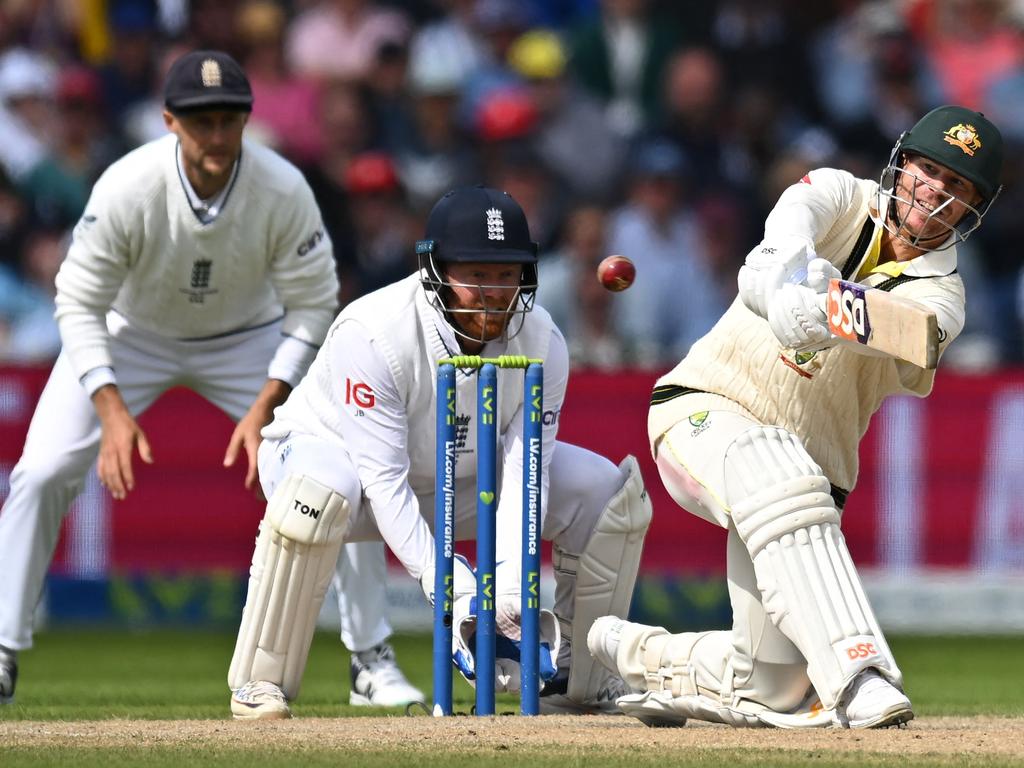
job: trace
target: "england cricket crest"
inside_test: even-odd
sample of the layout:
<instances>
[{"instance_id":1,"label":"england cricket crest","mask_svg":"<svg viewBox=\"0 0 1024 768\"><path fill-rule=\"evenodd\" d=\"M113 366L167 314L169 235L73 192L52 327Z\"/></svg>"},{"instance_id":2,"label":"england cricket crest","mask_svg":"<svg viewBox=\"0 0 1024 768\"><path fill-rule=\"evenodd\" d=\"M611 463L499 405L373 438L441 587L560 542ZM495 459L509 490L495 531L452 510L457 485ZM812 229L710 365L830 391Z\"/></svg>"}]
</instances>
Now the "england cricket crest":
<instances>
[{"instance_id":1,"label":"england cricket crest","mask_svg":"<svg viewBox=\"0 0 1024 768\"><path fill-rule=\"evenodd\" d=\"M501 209L491 208L486 211L487 221L487 235L489 240L504 240L504 227Z\"/></svg>"},{"instance_id":2,"label":"england cricket crest","mask_svg":"<svg viewBox=\"0 0 1024 768\"><path fill-rule=\"evenodd\" d=\"M202 83L206 87L220 87L222 84L222 73L219 63L213 59L205 59L201 65L200 74Z\"/></svg>"},{"instance_id":3,"label":"england cricket crest","mask_svg":"<svg viewBox=\"0 0 1024 768\"><path fill-rule=\"evenodd\" d=\"M218 289L210 287L213 263L210 259L200 258L193 262L189 280L189 287L178 289L187 295L189 303L198 304L204 303L206 296L217 293Z\"/></svg>"}]
</instances>

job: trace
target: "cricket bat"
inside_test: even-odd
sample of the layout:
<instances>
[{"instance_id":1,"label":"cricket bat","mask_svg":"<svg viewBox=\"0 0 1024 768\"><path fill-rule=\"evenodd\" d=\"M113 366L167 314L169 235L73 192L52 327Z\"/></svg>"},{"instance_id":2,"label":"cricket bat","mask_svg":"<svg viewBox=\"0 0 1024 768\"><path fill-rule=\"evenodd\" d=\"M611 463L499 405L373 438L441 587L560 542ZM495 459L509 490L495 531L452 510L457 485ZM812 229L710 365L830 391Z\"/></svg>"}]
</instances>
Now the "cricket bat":
<instances>
[{"instance_id":1,"label":"cricket bat","mask_svg":"<svg viewBox=\"0 0 1024 768\"><path fill-rule=\"evenodd\" d=\"M856 283L835 278L830 280L825 302L825 309L830 330L838 337L852 343L858 343L926 369L934 369L938 363L939 331L935 313L914 301Z\"/></svg>"}]
</instances>

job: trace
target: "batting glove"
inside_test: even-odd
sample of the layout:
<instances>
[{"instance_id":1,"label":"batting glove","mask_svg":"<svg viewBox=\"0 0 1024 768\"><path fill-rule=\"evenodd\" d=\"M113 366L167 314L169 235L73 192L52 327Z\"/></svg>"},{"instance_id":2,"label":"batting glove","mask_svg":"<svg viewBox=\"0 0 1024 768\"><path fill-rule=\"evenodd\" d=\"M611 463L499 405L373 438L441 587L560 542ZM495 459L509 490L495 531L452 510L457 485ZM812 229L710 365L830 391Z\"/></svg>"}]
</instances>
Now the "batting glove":
<instances>
[{"instance_id":1,"label":"batting glove","mask_svg":"<svg viewBox=\"0 0 1024 768\"><path fill-rule=\"evenodd\" d=\"M827 293L830 279L840 279L842 276L841 272L832 264L828 260L821 258L813 258L807 265L807 275L804 283L818 294L822 294Z\"/></svg>"},{"instance_id":2,"label":"batting glove","mask_svg":"<svg viewBox=\"0 0 1024 768\"><path fill-rule=\"evenodd\" d=\"M822 308L818 293L806 286L787 283L778 289L773 296L769 305L768 322L772 331L782 346L798 352L815 351L826 348L835 343L835 338L829 328L825 312Z\"/></svg>"},{"instance_id":3,"label":"batting glove","mask_svg":"<svg viewBox=\"0 0 1024 768\"><path fill-rule=\"evenodd\" d=\"M770 301L775 294L785 283L801 283L806 279L808 262L815 258L814 243L801 236L792 235L763 241L748 254L738 274L738 286L740 299L746 307L763 318L768 319Z\"/></svg>"}]
</instances>

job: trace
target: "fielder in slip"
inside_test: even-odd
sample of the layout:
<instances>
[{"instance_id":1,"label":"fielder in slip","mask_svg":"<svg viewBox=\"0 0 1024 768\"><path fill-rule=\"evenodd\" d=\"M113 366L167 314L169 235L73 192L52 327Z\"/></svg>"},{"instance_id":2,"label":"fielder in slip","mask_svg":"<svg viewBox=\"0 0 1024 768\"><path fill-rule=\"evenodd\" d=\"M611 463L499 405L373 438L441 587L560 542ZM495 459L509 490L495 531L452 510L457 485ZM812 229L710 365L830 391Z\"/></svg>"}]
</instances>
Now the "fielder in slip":
<instances>
[{"instance_id":1,"label":"fielder in slip","mask_svg":"<svg viewBox=\"0 0 1024 768\"><path fill-rule=\"evenodd\" d=\"M237 423L226 450L225 464L232 464L243 451L248 459L247 486L254 486L259 431L305 372L336 312L338 287L331 247L312 193L299 171L276 153L242 138L254 97L244 71L229 55L216 51L196 51L180 57L170 68L165 85L165 121L169 134L136 150L112 165L96 183L57 279L57 315L64 346L38 404L0 518L0 704L12 699L17 676L16 652L32 646L32 620L63 519L96 455L99 478L118 500L134 489L133 452L149 463L157 457L135 419L167 389L185 385L220 408ZM372 666L375 704L393 704L423 697L404 680L385 642L391 631L383 614L385 553L380 545L360 544L339 561L338 578L349 593L341 598L343 636L353 653L353 669Z\"/></svg>"},{"instance_id":2,"label":"fielder in slip","mask_svg":"<svg viewBox=\"0 0 1024 768\"><path fill-rule=\"evenodd\" d=\"M555 439L569 373L566 343L546 311L534 304L537 281L537 245L531 241L524 212L507 193L479 186L454 189L439 200L428 217L425 239L418 243L419 272L353 302L337 317L308 373L263 433L258 472L269 502L253 558L248 595L230 671L231 709L237 719L289 717L289 702L297 696L327 578L342 541L384 540L432 601L435 585L435 541L432 530L435 484L436 380L439 360L459 355L520 356L543 359L541 536L552 542L556 586L554 610L562 641L554 652L556 673L543 689L541 712L587 712L614 708L614 699L627 692L620 678L594 662L585 646L586 633L598 615L627 615L651 508L635 459L629 456L618 466L591 452ZM515 643L520 637L524 377L500 376L497 385L496 621L498 633ZM476 376L470 370L456 373L455 535L469 540L476 535ZM465 561L456 561L452 625L461 627L472 613L477 580ZM495 659L495 689L517 691L520 677L514 659ZM453 658L462 672L468 648L453 640Z\"/></svg>"},{"instance_id":3,"label":"fielder in slip","mask_svg":"<svg viewBox=\"0 0 1024 768\"><path fill-rule=\"evenodd\" d=\"M831 168L815 170L785 191L766 221L764 240L749 254L739 274L739 297L717 324L655 388L649 415L649 436L661 477L671 496L688 511L728 530L727 575L733 614L732 630L670 634L664 629L604 618L594 623L587 645L597 658L639 692L619 699L620 708L651 724L679 725L692 718L741 726L869 728L900 724L914 717L900 671L868 603L840 529L840 510L858 475L857 447L871 415L890 394L928 395L935 373L860 343L836 344L820 302L831 280L841 277L915 301L936 316L943 349L964 326L964 291L956 269L956 244L975 230L1000 190L1002 142L999 132L982 114L948 105L928 113L898 140L877 184Z\"/></svg>"}]
</instances>

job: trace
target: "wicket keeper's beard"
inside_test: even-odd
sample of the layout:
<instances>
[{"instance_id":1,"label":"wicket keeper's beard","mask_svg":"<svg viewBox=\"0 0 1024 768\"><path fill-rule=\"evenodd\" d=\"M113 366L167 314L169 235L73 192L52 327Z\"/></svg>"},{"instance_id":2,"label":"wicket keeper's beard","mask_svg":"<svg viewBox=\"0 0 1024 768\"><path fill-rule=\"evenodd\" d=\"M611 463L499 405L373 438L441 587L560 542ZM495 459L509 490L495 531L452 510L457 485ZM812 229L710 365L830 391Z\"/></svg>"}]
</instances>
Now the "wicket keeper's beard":
<instances>
[{"instance_id":1,"label":"wicket keeper's beard","mask_svg":"<svg viewBox=\"0 0 1024 768\"><path fill-rule=\"evenodd\" d=\"M519 291L517 289L507 305L494 301L489 302L481 298L471 306L460 306L451 301L452 297L449 289L448 318L467 336L484 342L499 339L507 331L512 314L512 310L519 300Z\"/></svg>"}]
</instances>

